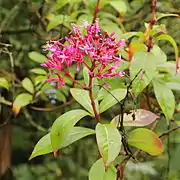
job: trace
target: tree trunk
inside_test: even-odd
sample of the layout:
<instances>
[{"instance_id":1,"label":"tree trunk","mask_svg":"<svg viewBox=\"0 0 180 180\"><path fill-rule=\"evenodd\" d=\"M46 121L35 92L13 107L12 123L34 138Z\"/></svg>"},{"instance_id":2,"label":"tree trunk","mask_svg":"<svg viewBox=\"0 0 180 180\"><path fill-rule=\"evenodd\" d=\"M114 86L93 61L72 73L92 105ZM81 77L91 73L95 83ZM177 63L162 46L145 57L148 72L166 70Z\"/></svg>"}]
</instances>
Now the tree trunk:
<instances>
[{"instance_id":1,"label":"tree trunk","mask_svg":"<svg viewBox=\"0 0 180 180\"><path fill-rule=\"evenodd\" d=\"M11 109L8 107L2 104L0 104L0 180L12 180L14 179L13 176L11 169L11 160L12 148L12 144L11 135L12 137L11 130L11 125L9 119L10 121L11 115Z\"/></svg>"}]
</instances>

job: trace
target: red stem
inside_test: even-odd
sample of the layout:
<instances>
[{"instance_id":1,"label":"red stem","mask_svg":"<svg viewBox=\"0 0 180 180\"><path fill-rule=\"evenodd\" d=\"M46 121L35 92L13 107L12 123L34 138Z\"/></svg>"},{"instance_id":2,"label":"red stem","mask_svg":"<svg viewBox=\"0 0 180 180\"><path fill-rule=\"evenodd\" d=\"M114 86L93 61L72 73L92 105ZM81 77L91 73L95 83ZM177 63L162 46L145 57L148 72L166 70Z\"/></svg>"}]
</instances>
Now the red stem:
<instances>
[{"instance_id":1,"label":"red stem","mask_svg":"<svg viewBox=\"0 0 180 180\"><path fill-rule=\"evenodd\" d=\"M92 82L93 78L90 74L89 85L89 90L88 88L90 97L91 100L91 104L94 112L95 117L98 122L101 122L100 116L98 112L97 111L95 104L95 101L93 95L92 86Z\"/></svg>"},{"instance_id":2,"label":"red stem","mask_svg":"<svg viewBox=\"0 0 180 180\"><path fill-rule=\"evenodd\" d=\"M97 0L97 2L96 6L94 10L94 14L92 24L94 24L97 17L97 13L99 12L99 8L100 0Z\"/></svg>"},{"instance_id":3,"label":"red stem","mask_svg":"<svg viewBox=\"0 0 180 180\"><path fill-rule=\"evenodd\" d=\"M149 34L150 32L153 28L153 27L157 20L156 17L156 0L152 0L152 17L149 28ZM148 48L147 52L151 52L150 51L153 46L153 39L150 35L149 37L149 41L147 46Z\"/></svg>"}]
</instances>

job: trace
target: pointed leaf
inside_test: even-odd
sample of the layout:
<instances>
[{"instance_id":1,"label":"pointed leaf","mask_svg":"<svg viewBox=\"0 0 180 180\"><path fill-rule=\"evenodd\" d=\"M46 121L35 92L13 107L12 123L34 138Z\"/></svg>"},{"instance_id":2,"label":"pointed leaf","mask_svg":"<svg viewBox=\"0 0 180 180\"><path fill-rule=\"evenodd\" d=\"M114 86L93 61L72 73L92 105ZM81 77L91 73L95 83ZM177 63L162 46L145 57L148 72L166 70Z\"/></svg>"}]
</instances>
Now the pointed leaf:
<instances>
[{"instance_id":1,"label":"pointed leaf","mask_svg":"<svg viewBox=\"0 0 180 180\"><path fill-rule=\"evenodd\" d=\"M95 134L95 131L91 129L87 128L79 127L73 127L68 133L65 138L64 142L65 143L61 145L61 148L64 148L68 146L76 141L85 137L89 135ZM50 138L50 133L48 133L48 134L41 138L36 145L29 159L31 159L37 156L44 155L42 154L47 154L53 152L53 151Z\"/></svg>"},{"instance_id":2,"label":"pointed leaf","mask_svg":"<svg viewBox=\"0 0 180 180\"><path fill-rule=\"evenodd\" d=\"M178 60L179 54L178 47L175 40L169 35L165 34L163 34L159 36L158 35L157 40L165 40L169 41L172 45L174 49L175 53L176 65L177 68L178 66Z\"/></svg>"},{"instance_id":3,"label":"pointed leaf","mask_svg":"<svg viewBox=\"0 0 180 180\"><path fill-rule=\"evenodd\" d=\"M46 75L47 73L44 69L38 68L34 68L30 70L30 72L41 75Z\"/></svg>"},{"instance_id":4,"label":"pointed leaf","mask_svg":"<svg viewBox=\"0 0 180 180\"><path fill-rule=\"evenodd\" d=\"M168 121L171 120L172 117L174 113L175 107L175 99L173 93L167 85L162 81L158 79L153 79L153 85L156 98L164 114L165 114L166 118Z\"/></svg>"},{"instance_id":5,"label":"pointed leaf","mask_svg":"<svg viewBox=\"0 0 180 180\"><path fill-rule=\"evenodd\" d=\"M13 108L16 107L22 107L27 105L31 103L30 102L32 101L32 95L27 93L21 93L23 94L19 94L15 99L13 103Z\"/></svg>"},{"instance_id":6,"label":"pointed leaf","mask_svg":"<svg viewBox=\"0 0 180 180\"><path fill-rule=\"evenodd\" d=\"M139 73L138 77L134 80L132 89L133 93L137 96L151 81L154 76L155 76L156 64L156 58L152 53L142 52L136 52L132 59L130 69L130 75L132 80L138 73ZM140 71L141 69L141 73Z\"/></svg>"},{"instance_id":7,"label":"pointed leaf","mask_svg":"<svg viewBox=\"0 0 180 180\"><path fill-rule=\"evenodd\" d=\"M89 85L89 71L87 67L85 65L83 68L83 75L84 81L87 86Z\"/></svg>"},{"instance_id":8,"label":"pointed leaf","mask_svg":"<svg viewBox=\"0 0 180 180\"><path fill-rule=\"evenodd\" d=\"M50 133L47 134L40 139L35 146L33 151L29 159L29 160L33 159L33 158L38 156L41 155L47 154L53 151L52 148L50 138Z\"/></svg>"},{"instance_id":9,"label":"pointed leaf","mask_svg":"<svg viewBox=\"0 0 180 180\"><path fill-rule=\"evenodd\" d=\"M127 6L125 2L123 0L119 1L115 0L112 0L108 3L115 8L119 13L123 13L123 14L127 12Z\"/></svg>"},{"instance_id":10,"label":"pointed leaf","mask_svg":"<svg viewBox=\"0 0 180 180\"><path fill-rule=\"evenodd\" d=\"M78 140L83 138L84 137L88 136L89 135L95 134L95 130L87 128L81 127L73 127L68 133L67 138L66 136L64 142L61 146L62 148L66 147Z\"/></svg>"},{"instance_id":11,"label":"pointed leaf","mask_svg":"<svg viewBox=\"0 0 180 180\"><path fill-rule=\"evenodd\" d=\"M151 51L151 53L153 53L156 58L156 64L162 64L166 62L167 60L167 56L166 55L159 46L155 45L154 45Z\"/></svg>"},{"instance_id":12,"label":"pointed leaf","mask_svg":"<svg viewBox=\"0 0 180 180\"><path fill-rule=\"evenodd\" d=\"M43 55L38 52L34 51L30 52L29 51L28 55L30 59L36 62L40 63L44 63L46 60L47 62L47 60L46 56Z\"/></svg>"},{"instance_id":13,"label":"pointed leaf","mask_svg":"<svg viewBox=\"0 0 180 180\"><path fill-rule=\"evenodd\" d=\"M8 91L9 87L9 84L7 80L3 77L0 77L0 87L6 88Z\"/></svg>"},{"instance_id":14,"label":"pointed leaf","mask_svg":"<svg viewBox=\"0 0 180 180\"><path fill-rule=\"evenodd\" d=\"M55 16L52 18L47 26L47 31L48 31L61 24L73 21L73 19L69 16L60 14L60 15Z\"/></svg>"},{"instance_id":15,"label":"pointed leaf","mask_svg":"<svg viewBox=\"0 0 180 180\"><path fill-rule=\"evenodd\" d=\"M98 123L96 127L96 137L99 150L102 157L104 161L106 167L108 167L113 160L117 157L120 151L121 147L121 136L119 132L116 127L110 124L102 124Z\"/></svg>"},{"instance_id":16,"label":"pointed leaf","mask_svg":"<svg viewBox=\"0 0 180 180\"><path fill-rule=\"evenodd\" d=\"M89 172L89 180L116 180L116 170L114 166L112 164L107 170L106 172L105 170L104 163L102 159L100 159L96 161L92 166Z\"/></svg>"},{"instance_id":17,"label":"pointed leaf","mask_svg":"<svg viewBox=\"0 0 180 180\"><path fill-rule=\"evenodd\" d=\"M94 115L94 112L92 107L91 102L89 95L89 92L86 90L75 88L71 88L70 91L74 99L80 104L93 115ZM97 100L95 100L97 112L99 108L98 109L98 104Z\"/></svg>"},{"instance_id":18,"label":"pointed leaf","mask_svg":"<svg viewBox=\"0 0 180 180\"><path fill-rule=\"evenodd\" d=\"M100 113L101 113L105 111L116 104L124 98L126 94L126 89L116 89L110 92L114 95L112 96L113 95L109 94L104 98L100 104ZM113 97L114 96L116 97L116 99ZM118 101L117 100L118 98Z\"/></svg>"},{"instance_id":19,"label":"pointed leaf","mask_svg":"<svg viewBox=\"0 0 180 180\"><path fill-rule=\"evenodd\" d=\"M160 117L155 114L147 110L141 109L137 109L136 111L129 114L124 114L124 120L123 122L124 126L146 126L150 124L156 120L156 119ZM117 126L119 122L119 115L117 115L111 122L111 124L115 124Z\"/></svg>"},{"instance_id":20,"label":"pointed leaf","mask_svg":"<svg viewBox=\"0 0 180 180\"><path fill-rule=\"evenodd\" d=\"M25 89L29 92L33 94L34 92L34 87L32 81L28 78L27 77L23 79L22 84L22 85L24 88Z\"/></svg>"},{"instance_id":21,"label":"pointed leaf","mask_svg":"<svg viewBox=\"0 0 180 180\"><path fill-rule=\"evenodd\" d=\"M161 13L157 13L157 21L158 21L163 18L167 17L171 17L169 16L174 17L179 17L179 15L177 14L167 13L169 14Z\"/></svg>"},{"instance_id":22,"label":"pointed leaf","mask_svg":"<svg viewBox=\"0 0 180 180\"><path fill-rule=\"evenodd\" d=\"M53 124L51 131L51 140L52 146L55 152L60 146L61 149L61 146L64 142L65 138L67 135L70 129L82 118L88 115L89 115L86 111L79 109L77 110L72 110L66 113L65 113L58 118L57 118Z\"/></svg>"},{"instance_id":23,"label":"pointed leaf","mask_svg":"<svg viewBox=\"0 0 180 180\"><path fill-rule=\"evenodd\" d=\"M128 141L129 145L133 146L146 152L152 155L158 155L162 153L163 149L163 145L160 139L157 134L152 131L148 129L143 128L139 128L134 130L128 134Z\"/></svg>"}]
</instances>

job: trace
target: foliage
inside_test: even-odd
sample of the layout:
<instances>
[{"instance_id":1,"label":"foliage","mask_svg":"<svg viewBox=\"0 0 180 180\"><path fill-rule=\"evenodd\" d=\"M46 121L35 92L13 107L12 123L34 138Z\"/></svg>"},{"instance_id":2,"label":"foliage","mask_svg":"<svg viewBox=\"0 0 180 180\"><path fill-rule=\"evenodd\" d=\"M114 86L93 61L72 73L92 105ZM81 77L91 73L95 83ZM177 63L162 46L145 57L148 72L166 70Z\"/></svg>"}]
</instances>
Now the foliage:
<instances>
[{"instance_id":1,"label":"foliage","mask_svg":"<svg viewBox=\"0 0 180 180\"><path fill-rule=\"evenodd\" d=\"M102 0L98 1L76 0L68 1L58 0L54 1L50 0L32 0L28 1L1 2L0 10L0 35L2 39L0 43L0 53L2 57L0 73L0 106L7 106L14 115L11 119L14 127L14 152L13 156L19 156L22 151L25 155L25 163L19 160L13 159L15 176L19 179L70 179L108 180L122 179L125 175L126 179L176 179L180 178L178 161L179 139L180 102L179 45L180 44L178 27L179 21L178 1L169 2L159 1L152 9L150 4L157 1L151 1L135 0L131 1L125 0ZM69 61L68 65L59 66L59 62L51 60L49 56L53 54L55 59L54 48L59 38L63 44L57 51L62 51ZM92 29L93 25L97 28L97 16L102 36L99 32L102 43L92 35L93 43L87 44L90 38L83 36L89 32L94 33ZM103 62L94 49L92 49L97 45L101 52L101 56L109 56L101 67ZM93 66L93 59L97 58L100 65ZM31 165L26 165L30 152ZM105 49L108 45L106 39L114 44ZM69 55L73 50L68 46L73 44L74 54ZM78 59L77 54L82 55L84 59ZM79 32L84 38L83 42L79 36ZM51 40L48 45L44 45L47 40ZM44 154L53 154L55 158ZM88 52L85 56L81 51ZM28 140L27 146L22 145ZM74 35L69 35L74 29ZM51 51L44 53L44 49ZM76 61L71 62L73 57ZM72 37L76 39L77 45ZM84 21L89 22L88 26ZM34 148L35 141L38 141ZM103 42L106 46L101 46ZM40 66L49 67L47 69Z\"/></svg>"}]
</instances>

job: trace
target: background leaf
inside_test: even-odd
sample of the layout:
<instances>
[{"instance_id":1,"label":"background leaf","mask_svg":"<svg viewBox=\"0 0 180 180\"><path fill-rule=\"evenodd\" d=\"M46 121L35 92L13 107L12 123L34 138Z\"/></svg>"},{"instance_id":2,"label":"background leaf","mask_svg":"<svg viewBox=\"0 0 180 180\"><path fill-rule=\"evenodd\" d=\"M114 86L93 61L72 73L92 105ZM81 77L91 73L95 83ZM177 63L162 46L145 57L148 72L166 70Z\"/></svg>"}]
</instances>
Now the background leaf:
<instances>
[{"instance_id":1,"label":"background leaf","mask_svg":"<svg viewBox=\"0 0 180 180\"><path fill-rule=\"evenodd\" d=\"M7 80L3 77L0 77L0 87L6 88L8 91L9 87L9 84Z\"/></svg>"},{"instance_id":2,"label":"background leaf","mask_svg":"<svg viewBox=\"0 0 180 180\"><path fill-rule=\"evenodd\" d=\"M36 62L40 63L44 63L46 60L47 62L47 60L46 56L43 55L38 52L34 51L30 52L29 51L28 55L30 59Z\"/></svg>"},{"instance_id":3,"label":"background leaf","mask_svg":"<svg viewBox=\"0 0 180 180\"><path fill-rule=\"evenodd\" d=\"M158 155L162 153L163 149L163 145L157 134L152 131L148 129L143 128L139 128L132 131L128 134L128 141L129 145L133 146L146 152L152 155Z\"/></svg>"},{"instance_id":4,"label":"background leaf","mask_svg":"<svg viewBox=\"0 0 180 180\"><path fill-rule=\"evenodd\" d=\"M162 81L158 79L153 79L153 85L156 98L164 114L165 114L166 118L168 121L171 120L172 117L174 113L175 107L175 99L173 93L167 85Z\"/></svg>"},{"instance_id":5,"label":"background leaf","mask_svg":"<svg viewBox=\"0 0 180 180\"><path fill-rule=\"evenodd\" d=\"M142 70L139 74L137 78L134 80L132 90L135 95L137 95L150 83L152 79L155 75L156 65L156 58L152 53L142 52L141 53L140 51L135 53L132 59L130 67L130 76L132 80L136 75L137 75L140 70Z\"/></svg>"},{"instance_id":6,"label":"background leaf","mask_svg":"<svg viewBox=\"0 0 180 180\"><path fill-rule=\"evenodd\" d=\"M28 78L27 77L23 79L22 84L22 85L24 88L25 89L29 92L33 94L34 92L34 87L32 81Z\"/></svg>"}]
</instances>

